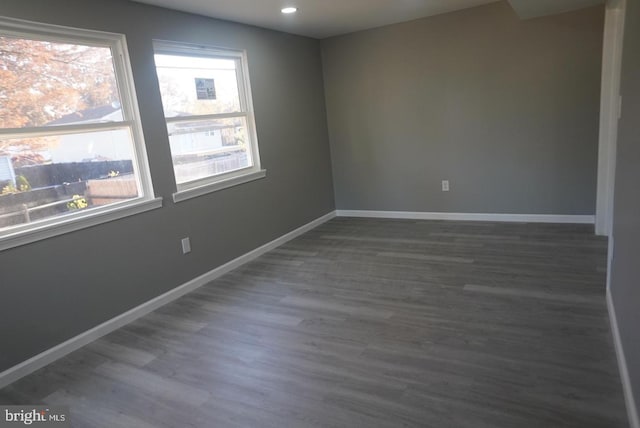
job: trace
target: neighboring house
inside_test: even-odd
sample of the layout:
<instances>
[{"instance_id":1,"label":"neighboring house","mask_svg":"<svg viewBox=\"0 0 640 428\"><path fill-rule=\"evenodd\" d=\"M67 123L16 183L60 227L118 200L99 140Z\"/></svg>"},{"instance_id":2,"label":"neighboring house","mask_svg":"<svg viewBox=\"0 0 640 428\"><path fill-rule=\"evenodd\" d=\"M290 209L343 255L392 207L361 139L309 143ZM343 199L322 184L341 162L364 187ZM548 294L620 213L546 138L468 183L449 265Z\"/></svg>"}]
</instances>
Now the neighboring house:
<instances>
[{"instance_id":1,"label":"neighboring house","mask_svg":"<svg viewBox=\"0 0 640 428\"><path fill-rule=\"evenodd\" d=\"M192 155L210 155L225 151L221 132L225 127L218 126L200 122L192 122L190 123L184 123L176 125L174 130L170 134L170 140L171 152L173 157Z\"/></svg>"},{"instance_id":2,"label":"neighboring house","mask_svg":"<svg viewBox=\"0 0 640 428\"><path fill-rule=\"evenodd\" d=\"M16 182L14 170L10 156L0 156L0 186L2 183L11 182L14 186Z\"/></svg>"},{"instance_id":3,"label":"neighboring house","mask_svg":"<svg viewBox=\"0 0 640 428\"><path fill-rule=\"evenodd\" d=\"M43 154L54 163L85 162L95 161L133 159L133 148L129 138L122 136L123 131L109 131L84 134L73 134L60 136L58 142ZM222 130L229 127L195 122L175 125L175 129L170 136L171 152L173 156L199 155L209 155L224 152ZM122 120L122 112L120 106L116 104L89 109L68 115L49 123L49 126L110 122Z\"/></svg>"},{"instance_id":4,"label":"neighboring house","mask_svg":"<svg viewBox=\"0 0 640 428\"><path fill-rule=\"evenodd\" d=\"M71 134L58 137L58 141L43 154L53 163L62 163L113 160L124 160L133 158L132 146L129 138L122 138L123 131L109 131L84 134ZM110 122L122 120L122 112L119 104L113 104L85 110L64 116L46 124L50 126Z\"/></svg>"}]
</instances>

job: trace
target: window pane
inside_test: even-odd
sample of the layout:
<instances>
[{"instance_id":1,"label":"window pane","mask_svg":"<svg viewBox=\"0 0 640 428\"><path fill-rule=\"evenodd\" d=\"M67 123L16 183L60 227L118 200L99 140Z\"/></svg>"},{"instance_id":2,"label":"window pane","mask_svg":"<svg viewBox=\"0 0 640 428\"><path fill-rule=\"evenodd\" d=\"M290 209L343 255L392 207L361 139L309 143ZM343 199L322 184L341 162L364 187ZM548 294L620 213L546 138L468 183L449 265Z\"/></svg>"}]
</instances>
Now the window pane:
<instances>
[{"instance_id":1,"label":"window pane","mask_svg":"<svg viewBox=\"0 0 640 428\"><path fill-rule=\"evenodd\" d=\"M134 157L133 142L128 129L26 139L0 140L0 229L73 213L132 199L141 196L134 168Z\"/></svg>"},{"instance_id":2,"label":"window pane","mask_svg":"<svg viewBox=\"0 0 640 428\"><path fill-rule=\"evenodd\" d=\"M155 59L165 115L169 117L240 112L241 108L236 71L236 63L235 59L229 59L157 54Z\"/></svg>"},{"instance_id":3,"label":"window pane","mask_svg":"<svg viewBox=\"0 0 640 428\"><path fill-rule=\"evenodd\" d=\"M248 149L247 126L245 117L236 118L169 124L168 128L176 181L180 184L209 177L252 166Z\"/></svg>"},{"instance_id":4,"label":"window pane","mask_svg":"<svg viewBox=\"0 0 640 428\"><path fill-rule=\"evenodd\" d=\"M18 128L112 121L122 121L122 114L115 76L111 49L107 47L96 47L83 45L41 41L4 36L0 33L0 128Z\"/></svg>"}]
</instances>

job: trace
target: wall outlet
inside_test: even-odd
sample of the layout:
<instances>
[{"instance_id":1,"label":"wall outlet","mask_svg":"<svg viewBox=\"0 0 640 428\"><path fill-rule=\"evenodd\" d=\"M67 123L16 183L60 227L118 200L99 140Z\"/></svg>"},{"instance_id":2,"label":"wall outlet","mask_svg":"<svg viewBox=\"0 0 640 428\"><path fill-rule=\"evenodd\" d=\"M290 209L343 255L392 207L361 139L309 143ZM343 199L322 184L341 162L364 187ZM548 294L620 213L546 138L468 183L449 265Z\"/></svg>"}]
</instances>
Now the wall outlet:
<instances>
[{"instance_id":1,"label":"wall outlet","mask_svg":"<svg viewBox=\"0 0 640 428\"><path fill-rule=\"evenodd\" d=\"M450 191L450 187L449 182L448 180L442 180L442 190L443 192L447 192Z\"/></svg>"},{"instance_id":2,"label":"wall outlet","mask_svg":"<svg viewBox=\"0 0 640 428\"><path fill-rule=\"evenodd\" d=\"M187 237L181 240L183 254L186 254L191 252L191 248L190 239L191 238Z\"/></svg>"}]
</instances>

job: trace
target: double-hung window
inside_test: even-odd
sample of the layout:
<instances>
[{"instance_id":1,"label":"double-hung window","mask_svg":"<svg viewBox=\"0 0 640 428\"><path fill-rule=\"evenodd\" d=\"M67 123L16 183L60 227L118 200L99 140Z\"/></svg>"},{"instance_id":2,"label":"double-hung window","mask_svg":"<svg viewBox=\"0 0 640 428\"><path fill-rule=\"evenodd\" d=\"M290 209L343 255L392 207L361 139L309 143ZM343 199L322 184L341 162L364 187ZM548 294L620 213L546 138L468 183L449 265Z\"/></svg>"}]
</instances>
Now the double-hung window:
<instances>
[{"instance_id":1,"label":"double-hung window","mask_svg":"<svg viewBox=\"0 0 640 428\"><path fill-rule=\"evenodd\" d=\"M162 201L154 199L124 36L116 34L74 29L0 18L0 250L150 209L159 207Z\"/></svg>"},{"instance_id":2,"label":"double-hung window","mask_svg":"<svg viewBox=\"0 0 640 428\"><path fill-rule=\"evenodd\" d=\"M260 163L246 57L245 52L215 48L156 41L154 45L156 68L166 120L177 191L173 197L177 201L263 177L265 173L260 167Z\"/></svg>"}]
</instances>

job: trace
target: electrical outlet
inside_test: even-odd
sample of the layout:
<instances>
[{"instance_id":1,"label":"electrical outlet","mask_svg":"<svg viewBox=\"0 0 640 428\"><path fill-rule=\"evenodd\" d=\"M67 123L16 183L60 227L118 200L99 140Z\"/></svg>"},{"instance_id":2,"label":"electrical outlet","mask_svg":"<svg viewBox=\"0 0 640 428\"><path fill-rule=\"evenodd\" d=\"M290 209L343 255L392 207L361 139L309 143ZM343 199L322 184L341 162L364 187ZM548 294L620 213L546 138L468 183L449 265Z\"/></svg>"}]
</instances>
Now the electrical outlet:
<instances>
[{"instance_id":1,"label":"electrical outlet","mask_svg":"<svg viewBox=\"0 0 640 428\"><path fill-rule=\"evenodd\" d=\"M450 187L449 182L448 180L442 180L442 190L443 192L447 192L450 191Z\"/></svg>"},{"instance_id":2,"label":"electrical outlet","mask_svg":"<svg viewBox=\"0 0 640 428\"><path fill-rule=\"evenodd\" d=\"M181 240L183 254L186 254L191 252L191 248L190 239L191 238L187 237Z\"/></svg>"}]
</instances>

